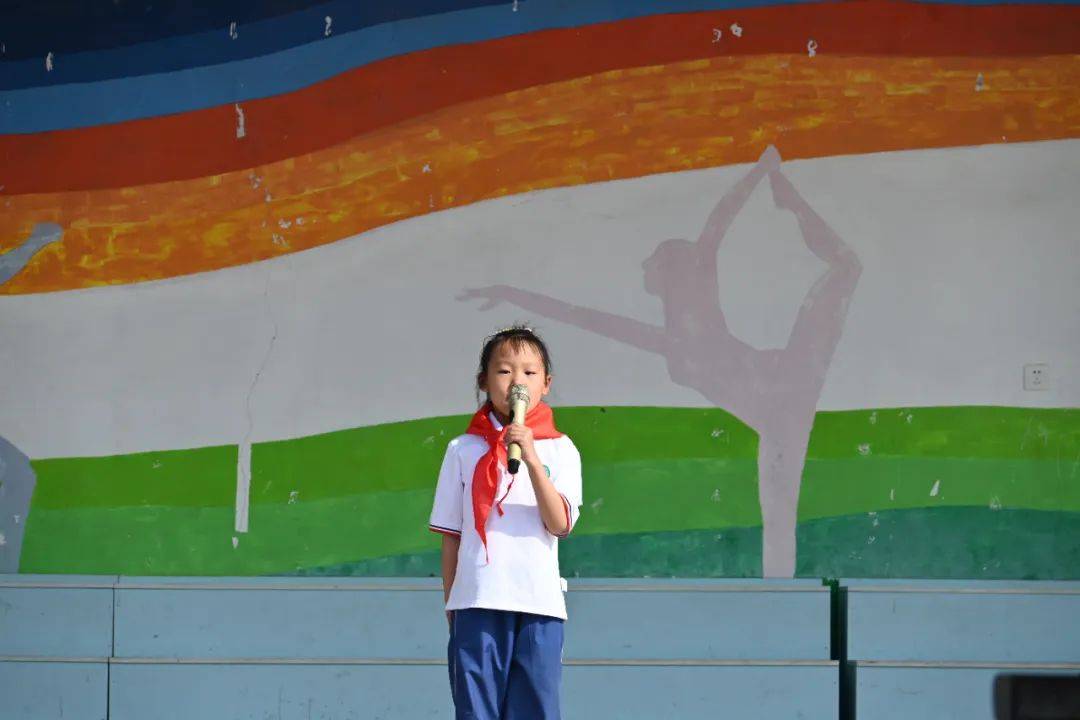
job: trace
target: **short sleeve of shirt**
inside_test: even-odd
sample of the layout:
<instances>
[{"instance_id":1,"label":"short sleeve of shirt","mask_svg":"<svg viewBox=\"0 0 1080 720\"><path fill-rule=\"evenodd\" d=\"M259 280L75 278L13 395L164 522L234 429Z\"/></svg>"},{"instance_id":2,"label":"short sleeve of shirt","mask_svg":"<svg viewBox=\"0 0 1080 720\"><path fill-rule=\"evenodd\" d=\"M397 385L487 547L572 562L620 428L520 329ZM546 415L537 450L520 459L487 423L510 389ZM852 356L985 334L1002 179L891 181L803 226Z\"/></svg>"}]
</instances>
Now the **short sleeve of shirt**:
<instances>
[{"instance_id":1,"label":"short sleeve of shirt","mask_svg":"<svg viewBox=\"0 0 1080 720\"><path fill-rule=\"evenodd\" d=\"M455 536L461 536L463 521L464 482L462 477L457 440L453 440L448 445L438 477L433 505L429 521L429 529L434 532Z\"/></svg>"},{"instance_id":2,"label":"short sleeve of shirt","mask_svg":"<svg viewBox=\"0 0 1080 720\"><path fill-rule=\"evenodd\" d=\"M564 500L568 521L568 532L559 537L565 537L572 530L578 519L582 502L582 477L580 453L569 437L565 436L559 447L559 464L552 480L555 487Z\"/></svg>"}]
</instances>

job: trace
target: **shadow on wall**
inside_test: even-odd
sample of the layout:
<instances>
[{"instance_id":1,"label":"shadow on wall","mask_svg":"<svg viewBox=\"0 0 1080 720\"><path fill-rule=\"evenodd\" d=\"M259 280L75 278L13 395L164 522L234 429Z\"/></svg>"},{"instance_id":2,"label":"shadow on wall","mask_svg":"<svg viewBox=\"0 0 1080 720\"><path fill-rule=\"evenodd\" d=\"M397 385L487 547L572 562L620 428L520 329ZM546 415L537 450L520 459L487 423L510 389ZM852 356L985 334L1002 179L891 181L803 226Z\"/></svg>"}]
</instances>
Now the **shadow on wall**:
<instances>
[{"instance_id":1,"label":"shadow on wall","mask_svg":"<svg viewBox=\"0 0 1080 720\"><path fill-rule=\"evenodd\" d=\"M780 170L781 160L778 150L769 145L757 163L716 205L696 242L680 239L665 240L643 264L644 290L662 300L665 322L663 327L564 302L536 293L503 286L466 290L459 300L483 299L482 311L504 301L551 319L563 322L665 357L671 381L700 393L711 403L734 414L759 433L758 466L759 491L762 519L762 573L768 577L793 577L796 565L796 530L799 493L809 438L826 374L844 325L847 309L863 268L855 254L807 203ZM724 236L757 185L768 176L776 206L794 214L807 247L829 266L809 291L800 308L787 345L780 350L755 348L731 334L719 303L717 255Z\"/></svg>"}]
</instances>

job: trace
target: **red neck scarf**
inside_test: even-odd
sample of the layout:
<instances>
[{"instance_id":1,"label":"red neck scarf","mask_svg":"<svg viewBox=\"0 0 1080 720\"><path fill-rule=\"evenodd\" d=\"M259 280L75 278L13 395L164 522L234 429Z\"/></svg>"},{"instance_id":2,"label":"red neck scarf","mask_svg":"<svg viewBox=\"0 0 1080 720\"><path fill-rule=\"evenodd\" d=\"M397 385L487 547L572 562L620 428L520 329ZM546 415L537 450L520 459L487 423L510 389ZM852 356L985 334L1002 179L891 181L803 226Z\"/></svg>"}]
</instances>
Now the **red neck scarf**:
<instances>
[{"instance_id":1,"label":"red neck scarf","mask_svg":"<svg viewBox=\"0 0 1080 720\"><path fill-rule=\"evenodd\" d=\"M466 432L483 438L488 444L490 450L476 463L472 484L472 500L475 526L487 554L486 525L493 503L499 515L503 515L502 500L494 503L501 475L500 468L506 467L508 456L504 439L508 425L497 431L491 420L492 405L489 401L480 408L472 419ZM556 438L563 435L555 428L553 412L547 404L540 402L526 414L525 424L532 429L536 440ZM509 492L509 486L503 500Z\"/></svg>"}]
</instances>

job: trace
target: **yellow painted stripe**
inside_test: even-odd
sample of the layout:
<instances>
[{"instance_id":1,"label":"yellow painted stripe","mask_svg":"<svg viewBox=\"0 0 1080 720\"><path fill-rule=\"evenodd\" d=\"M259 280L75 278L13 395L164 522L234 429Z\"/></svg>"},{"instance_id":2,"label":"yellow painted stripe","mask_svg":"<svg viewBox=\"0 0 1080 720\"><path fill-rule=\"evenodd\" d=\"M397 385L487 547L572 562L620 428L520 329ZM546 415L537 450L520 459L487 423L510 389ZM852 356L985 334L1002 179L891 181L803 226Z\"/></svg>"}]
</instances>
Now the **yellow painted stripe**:
<instances>
[{"instance_id":1,"label":"yellow painted stripe","mask_svg":"<svg viewBox=\"0 0 1080 720\"><path fill-rule=\"evenodd\" d=\"M66 229L63 242L46 248L19 274L0 289L0 294L32 293L163 278L242 264L328 243L404 218L525 191L751 161L771 142L789 159L909 149L1071 138L1080 135L1080 55L1006 58L890 58L766 55L722 58L602 73L461 104L358 137L341 145L266 166L199 179L111 190L13 196L7 199L0 223L0 251L18 244L37 222L54 221Z\"/></svg>"}]
</instances>

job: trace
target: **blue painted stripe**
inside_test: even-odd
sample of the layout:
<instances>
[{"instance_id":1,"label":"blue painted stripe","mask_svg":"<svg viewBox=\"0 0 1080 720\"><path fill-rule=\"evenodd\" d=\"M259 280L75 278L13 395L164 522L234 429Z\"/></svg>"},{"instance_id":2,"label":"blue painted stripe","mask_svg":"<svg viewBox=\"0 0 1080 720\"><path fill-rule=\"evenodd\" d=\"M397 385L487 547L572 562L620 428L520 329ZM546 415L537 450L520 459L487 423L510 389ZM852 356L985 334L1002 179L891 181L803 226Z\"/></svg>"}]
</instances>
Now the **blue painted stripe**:
<instances>
[{"instance_id":1,"label":"blue painted stripe","mask_svg":"<svg viewBox=\"0 0 1080 720\"><path fill-rule=\"evenodd\" d=\"M27 2L13 8L5 7L3 29L6 59L43 58L47 51L68 54L95 51L206 33L225 36L232 21L243 27L273 19L279 30L290 31L295 23L308 19L316 20L312 24L321 34L325 15L335 18L332 26L343 31L353 30L373 23L440 13L482 5L506 4L506 0L394 0L390 2L357 2L353 0L262 0L220 0L198 3L195 9L188 3L143 3L76 0L50 0L46 2ZM276 50L289 46L282 43Z\"/></svg>"},{"instance_id":2,"label":"blue painted stripe","mask_svg":"<svg viewBox=\"0 0 1080 720\"><path fill-rule=\"evenodd\" d=\"M777 5L774 0L621 0L617 4L607 0L527 0L516 13L508 6L475 8L434 16L428 16L373 26L265 56L218 65L143 76L105 80L89 83L36 87L0 92L0 134L17 134L93 126L197 110L278 95L298 90L356 67L395 56L442 46L484 41L524 33L640 17L655 14ZM808 3L813 0L783 0L780 4ZM65 62L61 55L54 60L54 68Z\"/></svg>"},{"instance_id":3,"label":"blue painted stripe","mask_svg":"<svg viewBox=\"0 0 1080 720\"><path fill-rule=\"evenodd\" d=\"M496 13L512 11L512 0L398 0L394 2L358 3L353 0L335 0L308 6L311 1L287 0L256 4L241 0L226 0L184 17L170 7L66 1L27 5L6 15L1 40L4 44L4 72L0 79L0 90L67 84L160 73L219 64L272 54L325 37L325 18L330 17L332 34L343 34L380 24L486 6L497 6ZM788 3L793 0L727 0L722 2L682 3L653 3L648 12L683 12L696 9L736 8ZM535 14L549 11L540 0L519 0L519 10ZM927 4L948 4L976 6L999 4L980 0L921 0ZM1016 0L1010 4L1080 5L1080 0ZM635 2L612 4L601 20L622 19L624 6ZM57 60L51 73L45 69L45 56L51 52ZM237 37L230 37L231 22L237 22Z\"/></svg>"},{"instance_id":4,"label":"blue painted stripe","mask_svg":"<svg viewBox=\"0 0 1080 720\"><path fill-rule=\"evenodd\" d=\"M331 35L339 35L385 23L485 6L506 5L506 0L398 0L394 2L357 3L353 0L336 0L278 17L242 19L242 7L215 7L206 12L215 22L200 22L190 30L204 30L190 34L171 33L158 39L159 17L137 26L148 35L128 42L116 42L114 48L93 35L101 29L106 39L113 36L112 26L92 21L89 28L72 28L70 16L58 32L35 30L37 26L21 29L7 24L4 32L13 36L5 54L4 72L0 79L0 90L90 82L108 79L164 73L189 68L211 66L265 55L324 39L329 16ZM50 52L54 53L54 69L50 72L45 69L45 57ZM93 44L81 49L76 42L83 37L94 38ZM230 36L230 24L237 20L235 39ZM19 37L24 29L30 37Z\"/></svg>"},{"instance_id":5,"label":"blue painted stripe","mask_svg":"<svg viewBox=\"0 0 1080 720\"><path fill-rule=\"evenodd\" d=\"M43 57L43 49L69 53L131 45L177 35L188 35L224 25L234 20L250 22L289 13L318 4L320 0L272 0L255 4L249 0L219 0L213 3L199 3L198 11L193 13L190 3L185 3L187 12L179 12L174 2L143 3L76 0L50 0L46 2L4 3L3 40L6 46L5 60Z\"/></svg>"}]
</instances>

